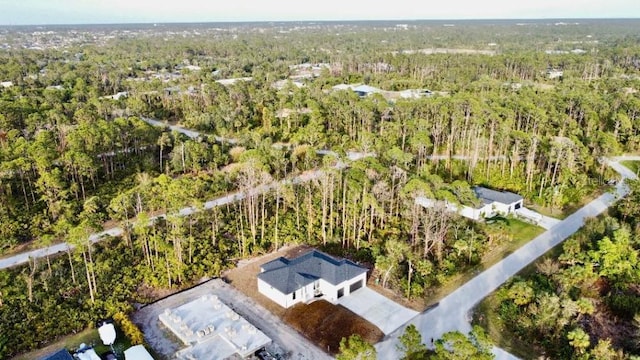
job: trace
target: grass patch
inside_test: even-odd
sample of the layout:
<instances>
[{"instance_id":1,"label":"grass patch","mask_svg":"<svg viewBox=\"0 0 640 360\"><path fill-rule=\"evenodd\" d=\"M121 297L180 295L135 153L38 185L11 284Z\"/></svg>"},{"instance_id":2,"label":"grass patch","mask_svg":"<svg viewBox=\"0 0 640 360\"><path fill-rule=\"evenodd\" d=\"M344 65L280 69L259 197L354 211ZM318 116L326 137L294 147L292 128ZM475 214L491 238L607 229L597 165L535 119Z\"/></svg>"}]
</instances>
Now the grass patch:
<instances>
[{"instance_id":1,"label":"grass patch","mask_svg":"<svg viewBox=\"0 0 640 360\"><path fill-rule=\"evenodd\" d=\"M639 174L640 168L640 161L634 161L626 160L620 162L622 165L626 167L632 171L636 174Z\"/></svg>"},{"instance_id":2,"label":"grass patch","mask_svg":"<svg viewBox=\"0 0 640 360\"><path fill-rule=\"evenodd\" d=\"M507 328L499 315L498 310L501 300L497 293L503 288L501 287L485 298L473 309L473 315L472 324L481 326L486 332L490 338L493 344L524 360L541 358L542 350L534 346L529 341L524 341L515 335L514 332ZM532 275L537 271L536 264L548 258L557 259L563 250L562 242L537 260L527 266L516 275L521 277L526 278Z\"/></svg>"},{"instance_id":3,"label":"grass patch","mask_svg":"<svg viewBox=\"0 0 640 360\"><path fill-rule=\"evenodd\" d=\"M488 251L484 255L481 263L460 274L455 275L448 279L446 283L442 284L437 288L431 290L426 296L425 300L426 304L433 304L437 302L448 295L483 271L494 265L545 231L544 229L529 223L513 218L506 218L500 217L492 219L493 223L487 225L490 232L501 232L505 236L506 240L493 247Z\"/></svg>"},{"instance_id":4,"label":"grass patch","mask_svg":"<svg viewBox=\"0 0 640 360\"><path fill-rule=\"evenodd\" d=\"M43 348L19 355L13 358L13 360L37 360L60 349L67 349L72 353L83 343L87 345L92 346L97 354L101 355L111 350L109 346L104 345L101 340L97 329L93 328L88 328L78 333L63 337L55 342L50 344ZM124 358L123 351L131 346L130 340L127 339L116 324L116 330L117 334L116 341L113 347L116 351L116 355L120 358Z\"/></svg>"},{"instance_id":5,"label":"grass patch","mask_svg":"<svg viewBox=\"0 0 640 360\"><path fill-rule=\"evenodd\" d=\"M320 300L307 304L298 304L286 310L283 320L321 348L334 355L338 353L339 349L339 344L343 337L348 337L354 334L358 334L364 339L371 344L375 344L382 339L384 335L381 330L371 323L344 307L339 305L334 305L324 300Z\"/></svg>"},{"instance_id":6,"label":"grass patch","mask_svg":"<svg viewBox=\"0 0 640 360\"><path fill-rule=\"evenodd\" d=\"M48 354L63 348L70 350L78 348L81 343L90 344L101 344L99 335L96 329L90 328L76 334L66 336L51 344L41 349L40 349L14 357L14 360L36 360Z\"/></svg>"},{"instance_id":7,"label":"grass patch","mask_svg":"<svg viewBox=\"0 0 640 360\"><path fill-rule=\"evenodd\" d=\"M522 220L515 218L501 218L502 220L488 225L491 230L503 230L507 236L508 236L513 240L506 244L509 248L514 250L518 248L522 245L531 240L545 231L543 228Z\"/></svg>"}]
</instances>

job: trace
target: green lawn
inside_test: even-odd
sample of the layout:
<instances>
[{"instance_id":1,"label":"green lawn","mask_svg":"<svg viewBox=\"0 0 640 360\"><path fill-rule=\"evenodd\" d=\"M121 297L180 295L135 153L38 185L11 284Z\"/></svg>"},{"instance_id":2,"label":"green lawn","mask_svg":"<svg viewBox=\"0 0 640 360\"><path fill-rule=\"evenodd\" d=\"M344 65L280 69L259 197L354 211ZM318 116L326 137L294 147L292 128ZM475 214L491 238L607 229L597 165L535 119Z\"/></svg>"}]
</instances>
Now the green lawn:
<instances>
[{"instance_id":1,"label":"green lawn","mask_svg":"<svg viewBox=\"0 0 640 360\"><path fill-rule=\"evenodd\" d=\"M481 263L465 272L452 277L445 283L426 296L425 301L427 305L434 304L486 269L494 265L510 254L524 245L546 230L529 223L513 218L502 218L487 225L491 228L504 231L511 240L496 245L484 255Z\"/></svg>"},{"instance_id":2,"label":"green lawn","mask_svg":"<svg viewBox=\"0 0 640 360\"><path fill-rule=\"evenodd\" d=\"M66 336L51 344L43 348L27 353L19 355L13 358L13 360L37 360L48 354L63 348L72 351L78 348L81 343L93 346L97 354L100 355L111 350L108 346L103 345L96 328L88 328L76 334ZM124 350L131 346L129 339L128 340L116 325L117 336L114 348L119 359L123 359L124 358L122 354Z\"/></svg>"},{"instance_id":3,"label":"green lawn","mask_svg":"<svg viewBox=\"0 0 640 360\"><path fill-rule=\"evenodd\" d=\"M621 161L620 163L632 171L637 174L639 174L640 168L640 161Z\"/></svg>"},{"instance_id":4,"label":"green lawn","mask_svg":"<svg viewBox=\"0 0 640 360\"><path fill-rule=\"evenodd\" d=\"M491 249L484 255L482 264L485 269L497 263L507 256L515 251L545 231L545 229L521 220L513 218L503 218L504 220L494 222L493 224L489 224L490 229L497 231L503 230L511 240L499 244Z\"/></svg>"}]
</instances>

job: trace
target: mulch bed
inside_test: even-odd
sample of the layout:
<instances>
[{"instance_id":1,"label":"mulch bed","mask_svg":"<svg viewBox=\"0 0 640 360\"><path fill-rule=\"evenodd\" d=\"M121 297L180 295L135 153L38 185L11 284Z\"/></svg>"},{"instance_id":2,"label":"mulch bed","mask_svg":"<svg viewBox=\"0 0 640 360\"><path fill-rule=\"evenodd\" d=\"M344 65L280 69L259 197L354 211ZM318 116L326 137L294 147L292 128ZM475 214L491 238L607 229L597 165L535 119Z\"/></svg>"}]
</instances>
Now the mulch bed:
<instances>
[{"instance_id":1,"label":"mulch bed","mask_svg":"<svg viewBox=\"0 0 640 360\"><path fill-rule=\"evenodd\" d=\"M334 355L338 353L340 341L344 338L354 334L358 334L369 343L374 344L380 341L384 336L383 332L374 325L341 305L334 305L324 300L320 300L307 304L298 304L286 310L282 320L297 330L314 343L327 352Z\"/></svg>"}]
</instances>

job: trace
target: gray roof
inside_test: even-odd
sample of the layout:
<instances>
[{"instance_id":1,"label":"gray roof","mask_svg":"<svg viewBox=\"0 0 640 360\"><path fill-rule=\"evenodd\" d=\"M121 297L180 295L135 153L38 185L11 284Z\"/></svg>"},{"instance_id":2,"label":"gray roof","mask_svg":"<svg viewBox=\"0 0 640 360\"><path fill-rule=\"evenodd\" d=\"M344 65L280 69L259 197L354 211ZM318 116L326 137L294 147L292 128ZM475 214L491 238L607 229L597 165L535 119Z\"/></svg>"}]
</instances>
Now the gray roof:
<instances>
[{"instance_id":1,"label":"gray roof","mask_svg":"<svg viewBox=\"0 0 640 360\"><path fill-rule=\"evenodd\" d=\"M39 359L42 360L74 360L74 359L66 349L61 349L56 352L45 356Z\"/></svg>"},{"instance_id":2,"label":"gray roof","mask_svg":"<svg viewBox=\"0 0 640 360\"><path fill-rule=\"evenodd\" d=\"M474 187L473 189L477 197L485 204L490 204L494 202L505 204L511 204L522 200L524 198L517 194L511 192L503 191L498 191L482 187Z\"/></svg>"},{"instance_id":3,"label":"gray roof","mask_svg":"<svg viewBox=\"0 0 640 360\"><path fill-rule=\"evenodd\" d=\"M284 294L288 294L317 280L322 279L334 285L338 284L355 277L367 271L367 269L356 264L346 259L338 260L320 251L314 250L291 260L281 257L270 262L266 263L261 266L263 272L258 274L258 278L264 281Z\"/></svg>"}]
</instances>

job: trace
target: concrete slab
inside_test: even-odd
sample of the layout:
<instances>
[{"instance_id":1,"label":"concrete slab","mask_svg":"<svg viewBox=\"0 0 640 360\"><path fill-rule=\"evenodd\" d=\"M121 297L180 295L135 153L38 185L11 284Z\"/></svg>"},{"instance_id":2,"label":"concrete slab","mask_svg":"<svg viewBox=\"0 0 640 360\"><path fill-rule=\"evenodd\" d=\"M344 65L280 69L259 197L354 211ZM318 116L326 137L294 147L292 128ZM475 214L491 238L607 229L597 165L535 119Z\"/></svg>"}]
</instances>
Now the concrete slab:
<instances>
[{"instance_id":1,"label":"concrete slab","mask_svg":"<svg viewBox=\"0 0 640 360\"><path fill-rule=\"evenodd\" d=\"M224 359L236 354L244 358L270 343L271 339L219 300L218 295L209 294L173 309L167 309L158 316L161 322L168 328L186 345L194 345L179 352L177 357L184 360L214 358L205 356L201 354L216 353L219 359Z\"/></svg>"},{"instance_id":2,"label":"concrete slab","mask_svg":"<svg viewBox=\"0 0 640 360\"><path fill-rule=\"evenodd\" d=\"M348 296L341 298L338 303L352 311L375 325L387 335L403 325L419 313L415 311L404 307L369 288L364 287Z\"/></svg>"},{"instance_id":3,"label":"concrete slab","mask_svg":"<svg viewBox=\"0 0 640 360\"><path fill-rule=\"evenodd\" d=\"M547 216L542 215L542 219L538 224L538 226L548 230L550 229L561 222L561 220L557 219Z\"/></svg>"}]
</instances>

